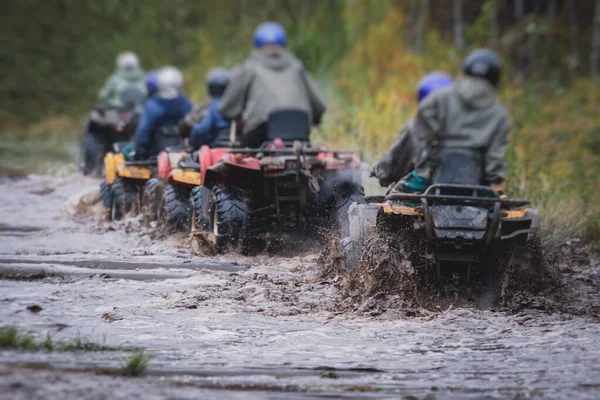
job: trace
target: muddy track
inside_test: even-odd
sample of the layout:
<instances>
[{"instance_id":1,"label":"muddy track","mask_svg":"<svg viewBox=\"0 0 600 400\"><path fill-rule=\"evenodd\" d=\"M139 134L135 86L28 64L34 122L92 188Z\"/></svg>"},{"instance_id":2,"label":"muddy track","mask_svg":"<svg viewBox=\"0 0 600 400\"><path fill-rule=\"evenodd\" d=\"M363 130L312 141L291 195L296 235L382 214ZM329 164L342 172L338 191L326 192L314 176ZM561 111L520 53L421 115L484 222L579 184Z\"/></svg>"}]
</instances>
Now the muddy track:
<instances>
[{"instance_id":1,"label":"muddy track","mask_svg":"<svg viewBox=\"0 0 600 400\"><path fill-rule=\"evenodd\" d=\"M143 228L140 220L132 217L116 224L105 221L101 208L90 203L99 182L76 176L61 178L32 175L24 179L0 181L4 200L0 210L0 325L18 327L43 337L50 332L56 339L84 337L115 347L142 347L152 355L147 379L133 380L115 376L126 352L24 353L0 349L0 396L17 399L68 398L314 398L330 396L352 398L397 398L405 396L444 398L600 398L600 325L596 322L599 299L600 268L592 253L566 242L546 256L556 265L562 291L541 292L531 298L514 296L497 310L482 310L467 304L444 304L438 308L422 307L397 294L382 293L373 285L369 296L345 296L341 274L323 274L317 262L318 252L283 256L279 255L198 257L191 255L186 235L165 237L154 229ZM36 312L27 310L34 303L41 309Z\"/></svg>"}]
</instances>

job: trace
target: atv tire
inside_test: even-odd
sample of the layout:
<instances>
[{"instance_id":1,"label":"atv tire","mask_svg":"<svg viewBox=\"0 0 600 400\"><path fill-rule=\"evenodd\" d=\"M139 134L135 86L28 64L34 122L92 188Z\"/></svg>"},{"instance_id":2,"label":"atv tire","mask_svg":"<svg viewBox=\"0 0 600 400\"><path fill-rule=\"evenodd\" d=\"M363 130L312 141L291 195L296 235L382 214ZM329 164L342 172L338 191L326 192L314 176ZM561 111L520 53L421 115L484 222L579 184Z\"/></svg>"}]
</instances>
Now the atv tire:
<instances>
[{"instance_id":1,"label":"atv tire","mask_svg":"<svg viewBox=\"0 0 600 400\"><path fill-rule=\"evenodd\" d=\"M161 181L156 178L151 178L146 182L142 196L142 210L144 219L144 223L147 225L151 222L156 220L158 217L159 208L161 199Z\"/></svg>"},{"instance_id":2,"label":"atv tire","mask_svg":"<svg viewBox=\"0 0 600 400\"><path fill-rule=\"evenodd\" d=\"M100 139L93 134L89 133L86 133L81 145L80 166L81 172L86 176L90 175L99 176L103 173L103 161L105 153L104 145Z\"/></svg>"},{"instance_id":3,"label":"atv tire","mask_svg":"<svg viewBox=\"0 0 600 400\"><path fill-rule=\"evenodd\" d=\"M111 207L111 185L107 182L104 179L100 185L100 191L99 196L103 204L106 209L110 209Z\"/></svg>"},{"instance_id":4,"label":"atv tire","mask_svg":"<svg viewBox=\"0 0 600 400\"><path fill-rule=\"evenodd\" d=\"M188 209L189 199L189 192L185 193L186 191L183 189L171 184L167 184L164 188L160 210L160 218L167 230L171 232L180 231L187 231L189 228L189 213Z\"/></svg>"},{"instance_id":5,"label":"atv tire","mask_svg":"<svg viewBox=\"0 0 600 400\"><path fill-rule=\"evenodd\" d=\"M361 186L349 184L343 186L336 191L335 196L335 214L336 222L335 226L339 229L340 235L342 239L350 236L349 220L348 211L351 204L355 203L362 204L364 201L364 190Z\"/></svg>"},{"instance_id":6,"label":"atv tire","mask_svg":"<svg viewBox=\"0 0 600 400\"><path fill-rule=\"evenodd\" d=\"M110 214L109 216L111 220L115 221L120 220L128 213L136 207L138 199L136 189L133 185L129 184L120 178L116 178L111 186Z\"/></svg>"},{"instance_id":7,"label":"atv tire","mask_svg":"<svg viewBox=\"0 0 600 400\"><path fill-rule=\"evenodd\" d=\"M230 186L226 186L215 190L214 195L215 195L214 202L210 211L212 225L211 227L216 239L216 248L219 253L223 253L227 248L237 245L239 241L243 239L244 233L243 233L247 226L249 214L248 206L243 191L235 187Z\"/></svg>"},{"instance_id":8,"label":"atv tire","mask_svg":"<svg viewBox=\"0 0 600 400\"><path fill-rule=\"evenodd\" d=\"M209 195L212 197L214 197L207 189L203 189L201 186L197 186L192 189L190 196L190 211L191 231L199 231L201 230L206 231L210 230L210 220L204 216L203 204L204 200L204 196ZM208 208L210 209L212 203L208 203Z\"/></svg>"}]
</instances>

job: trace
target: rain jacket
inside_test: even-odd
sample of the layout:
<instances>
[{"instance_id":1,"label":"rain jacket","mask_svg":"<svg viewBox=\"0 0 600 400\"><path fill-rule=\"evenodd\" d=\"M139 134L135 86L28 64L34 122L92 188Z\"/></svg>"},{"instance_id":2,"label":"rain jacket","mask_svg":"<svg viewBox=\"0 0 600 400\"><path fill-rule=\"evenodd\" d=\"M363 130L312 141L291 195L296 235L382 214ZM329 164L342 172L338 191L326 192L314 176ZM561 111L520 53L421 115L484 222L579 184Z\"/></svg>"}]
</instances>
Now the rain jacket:
<instances>
[{"instance_id":1,"label":"rain jacket","mask_svg":"<svg viewBox=\"0 0 600 400\"><path fill-rule=\"evenodd\" d=\"M151 156L157 155L162 149L158 148L156 137L159 130L164 127L175 127L178 123L192 108L192 104L188 98L183 94L179 94L177 98L167 99L160 98L156 95L148 99L144 105L144 110L136 131L135 138L135 150L137 159L146 159Z\"/></svg>"},{"instance_id":2,"label":"rain jacket","mask_svg":"<svg viewBox=\"0 0 600 400\"><path fill-rule=\"evenodd\" d=\"M280 52L266 53L256 49L236 73L225 91L219 110L225 119L232 120L242 115L244 121L244 133L251 132L267 121L269 114L276 109L285 108L301 109L307 111L312 122L319 123L326 107L325 101L315 82L305 70L303 65L293 54L286 50Z\"/></svg>"},{"instance_id":3,"label":"rain jacket","mask_svg":"<svg viewBox=\"0 0 600 400\"><path fill-rule=\"evenodd\" d=\"M415 171L418 176L428 179L432 179L436 165L439 161L439 156L436 160L436 149L443 148L459 148L480 150L482 156L484 173L483 183L500 183L506 178L506 169L504 157L507 147L508 133L510 129L510 120L505 109L496 99L496 89L487 81L481 78L466 76L456 81L451 87L439 90L426 98L420 105L414 126L415 134L426 143L426 147Z\"/></svg>"},{"instance_id":4,"label":"rain jacket","mask_svg":"<svg viewBox=\"0 0 600 400\"><path fill-rule=\"evenodd\" d=\"M145 72L140 68L122 68L116 70L108 79L104 86L100 91L98 95L99 102L111 108L118 108L122 106L120 98L122 92L132 86L139 89L142 93L147 94L147 89L145 81Z\"/></svg>"},{"instance_id":5,"label":"rain jacket","mask_svg":"<svg viewBox=\"0 0 600 400\"><path fill-rule=\"evenodd\" d=\"M398 137L389 149L384 154L382 159L374 168L374 173L378 180L381 186L387 186L398 181L403 177L412 171L417 163L425 145L414 133L413 128L413 121L409 121L406 125Z\"/></svg>"},{"instance_id":6,"label":"rain jacket","mask_svg":"<svg viewBox=\"0 0 600 400\"><path fill-rule=\"evenodd\" d=\"M215 140L219 132L229 129L231 122L224 120L218 109L222 99L216 99L211 102L205 115L201 122L195 125L190 134L190 143L194 149L198 149L204 145L208 145Z\"/></svg>"},{"instance_id":7,"label":"rain jacket","mask_svg":"<svg viewBox=\"0 0 600 400\"><path fill-rule=\"evenodd\" d=\"M192 129L203 120L207 113L211 102L205 102L201 104L194 107L191 112L186 115L179 123L179 132L181 137L185 138L189 138L191 133Z\"/></svg>"}]
</instances>

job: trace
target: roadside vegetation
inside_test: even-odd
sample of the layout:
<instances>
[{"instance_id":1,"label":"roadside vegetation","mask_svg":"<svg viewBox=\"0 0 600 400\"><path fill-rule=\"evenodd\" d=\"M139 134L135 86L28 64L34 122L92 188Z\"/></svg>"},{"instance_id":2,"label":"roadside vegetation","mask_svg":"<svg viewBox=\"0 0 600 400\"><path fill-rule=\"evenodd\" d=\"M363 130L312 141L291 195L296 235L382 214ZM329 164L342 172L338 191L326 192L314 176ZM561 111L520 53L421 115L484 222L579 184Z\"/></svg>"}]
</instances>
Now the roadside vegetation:
<instances>
[{"instance_id":1,"label":"roadside vegetation","mask_svg":"<svg viewBox=\"0 0 600 400\"><path fill-rule=\"evenodd\" d=\"M122 2L106 0L106 6L99 9L94 1L87 0L55 6L53 2L24 1L15 6L6 27L14 32L36 11L39 21L16 39L7 43L6 54L14 54L6 66L12 73L0 78L0 172L16 174L28 171L52 171L61 160L77 158L77 143L85 114L94 105L95 93L112 70L117 52L130 49L137 51L145 68L153 69L165 64L175 64L184 70L187 91L196 102L205 98L204 74L216 64L231 67L241 62L250 50L253 28L264 19L275 19L287 26L290 47L316 76L329 97L329 107L321 129L313 135L314 142L357 150L368 163L376 162L416 110L415 89L418 80L429 71L441 70L458 77L463 56L474 47L489 46L502 54L506 66L499 94L513 120L508 156L509 175L504 188L512 196L529 198L543 219L543 241L548 244L576 237L593 244L600 243L600 116L597 110L600 99L597 71L600 58L600 30L593 18L598 2L538 1L534 2L485 0L362 1L332 0L323 2L290 0L253 2L240 0L235 7L225 7L221 1L179 1L176 7L158 7L158 0ZM69 24L55 25L64 13L70 15ZM43 42L47 44L35 50L30 44ZM32 63L33 57L44 59L44 63Z\"/></svg>"},{"instance_id":2,"label":"roadside vegetation","mask_svg":"<svg viewBox=\"0 0 600 400\"><path fill-rule=\"evenodd\" d=\"M67 340L55 340L48 332L44 338L35 335L21 331L15 327L2 327L0 330L0 350L11 350L29 352L96 352L117 351L123 349L113 348L101 343L82 338L79 334L74 338ZM113 375L117 374L128 377L140 377L145 375L147 371L151 357L142 350L133 349L128 357L124 359L122 367L117 370L109 368L98 368L95 372Z\"/></svg>"},{"instance_id":3,"label":"roadside vegetation","mask_svg":"<svg viewBox=\"0 0 600 400\"><path fill-rule=\"evenodd\" d=\"M116 348L109 347L103 344L83 338L78 334L75 338L67 340L56 340L48 333L45 337L41 338L25 332L23 332L14 327L4 327L0 329L0 349L9 349L13 350L34 352L38 351L57 352L63 352L84 351L88 352L111 351L116 351Z\"/></svg>"},{"instance_id":4,"label":"roadside vegetation","mask_svg":"<svg viewBox=\"0 0 600 400\"><path fill-rule=\"evenodd\" d=\"M138 351L134 351L129 358L126 359L122 368L121 369L122 375L126 376L135 377L139 377L145 375L150 361L151 356L144 354L143 350Z\"/></svg>"}]
</instances>

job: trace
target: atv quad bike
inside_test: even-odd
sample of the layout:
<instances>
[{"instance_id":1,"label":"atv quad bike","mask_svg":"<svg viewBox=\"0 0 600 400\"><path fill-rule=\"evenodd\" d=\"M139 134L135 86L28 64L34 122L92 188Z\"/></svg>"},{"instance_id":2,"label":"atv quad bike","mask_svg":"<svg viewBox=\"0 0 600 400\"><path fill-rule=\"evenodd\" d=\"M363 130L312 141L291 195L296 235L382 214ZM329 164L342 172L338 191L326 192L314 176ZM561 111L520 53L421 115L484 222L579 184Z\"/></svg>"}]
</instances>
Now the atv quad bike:
<instances>
[{"instance_id":1,"label":"atv quad bike","mask_svg":"<svg viewBox=\"0 0 600 400\"><path fill-rule=\"evenodd\" d=\"M343 240L344 246L348 252L347 259L356 262L358 246L372 235L390 240L393 248L401 248L409 258L414 268L433 271L436 280L450 279L455 282L468 282L472 280L483 282L498 273L499 263L507 258L515 246L524 246L529 238L539 227L539 214L526 206L530 203L525 200L507 198L487 186L442 183L431 185L423 194L403 193L392 193L385 196L365 197L366 204L351 206L349 213L350 220L348 237Z\"/></svg>"},{"instance_id":2,"label":"atv quad bike","mask_svg":"<svg viewBox=\"0 0 600 400\"><path fill-rule=\"evenodd\" d=\"M231 146L228 136L228 132L225 132L225 139L222 134L209 146L204 146L197 152L180 153L178 157L163 151L159 156L159 175L166 183L159 199L159 203L155 215L169 231L189 231L195 229L194 209L191 205L194 201L194 196L190 197L193 190L201 185L207 168L221 159Z\"/></svg>"},{"instance_id":3,"label":"atv quad bike","mask_svg":"<svg viewBox=\"0 0 600 400\"><path fill-rule=\"evenodd\" d=\"M271 236L279 237L286 232L317 234L319 230L339 225L347 214L347 210L351 203L362 199L363 192L360 182L360 161L354 153L345 151L334 151L312 148L309 141L310 126L307 113L299 110L286 109L273 112L267 121L267 141L259 149L238 149L227 152L219 162L202 171L205 178L202 185L192 191L192 203L195 229L207 236L220 253L244 239L267 239Z\"/></svg>"},{"instance_id":4,"label":"atv quad bike","mask_svg":"<svg viewBox=\"0 0 600 400\"><path fill-rule=\"evenodd\" d=\"M109 219L114 220L121 220L125 214L132 212L137 213L144 208L147 212L156 214L161 196L161 180L156 178L158 174L158 157L151 157L147 160L139 161L126 161L122 151L124 143L116 143L114 152L107 153L104 159L106 181L101 183L100 192L103 203L109 211ZM156 137L159 148L165 149L176 156L183 157L182 141L176 131L175 127L162 128Z\"/></svg>"},{"instance_id":5,"label":"atv quad bike","mask_svg":"<svg viewBox=\"0 0 600 400\"><path fill-rule=\"evenodd\" d=\"M128 141L135 131L141 112L141 106L145 98L144 94L137 88L128 88L120 96L123 106L118 109L107 109L101 106L96 107L92 112L86 121L85 128L86 133L81 145L80 168L81 172L85 175L89 175L93 174L102 175L103 159L107 153L112 151L115 143Z\"/></svg>"}]
</instances>

